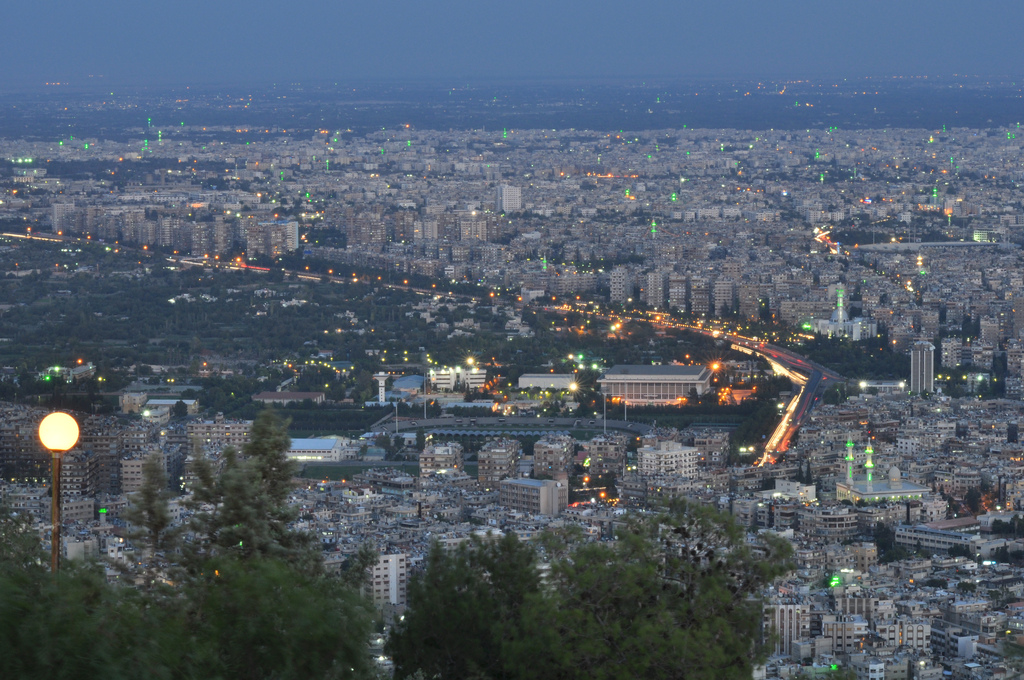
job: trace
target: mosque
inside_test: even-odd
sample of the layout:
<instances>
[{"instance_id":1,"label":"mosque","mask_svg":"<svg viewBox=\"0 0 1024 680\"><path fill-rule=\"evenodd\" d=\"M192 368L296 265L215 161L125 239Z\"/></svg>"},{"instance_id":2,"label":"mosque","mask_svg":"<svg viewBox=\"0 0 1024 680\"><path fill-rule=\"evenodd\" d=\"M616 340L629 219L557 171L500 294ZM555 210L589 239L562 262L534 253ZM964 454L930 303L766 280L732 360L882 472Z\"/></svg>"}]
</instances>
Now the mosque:
<instances>
[{"instance_id":1,"label":"mosque","mask_svg":"<svg viewBox=\"0 0 1024 680\"><path fill-rule=\"evenodd\" d=\"M836 307L829 319L815 319L810 323L816 333L830 337L846 337L854 341L875 337L877 333L877 322L873 319L860 317L850 318L844 303L844 296L845 292L843 287L836 286Z\"/></svg>"},{"instance_id":2,"label":"mosque","mask_svg":"<svg viewBox=\"0 0 1024 680\"><path fill-rule=\"evenodd\" d=\"M910 500L919 500L931 490L927 487L902 480L900 470L895 466L890 468L885 482L874 479L873 449L869 443L865 450L866 461L864 465L865 475L854 479L853 469L854 459L853 451L854 445L852 441L847 441L846 470L846 480L836 484L837 501L849 500L855 503L861 501L868 503L900 502Z\"/></svg>"}]
</instances>

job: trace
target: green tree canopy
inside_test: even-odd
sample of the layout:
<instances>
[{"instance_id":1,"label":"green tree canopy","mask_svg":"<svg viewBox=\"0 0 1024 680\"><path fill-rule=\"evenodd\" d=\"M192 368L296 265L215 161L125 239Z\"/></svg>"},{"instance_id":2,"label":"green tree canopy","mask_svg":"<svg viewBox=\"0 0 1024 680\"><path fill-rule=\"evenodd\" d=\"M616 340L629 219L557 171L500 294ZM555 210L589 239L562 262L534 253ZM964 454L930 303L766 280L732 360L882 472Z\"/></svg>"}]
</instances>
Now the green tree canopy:
<instances>
[{"instance_id":1,"label":"green tree canopy","mask_svg":"<svg viewBox=\"0 0 1024 680\"><path fill-rule=\"evenodd\" d=\"M475 541L449 554L435 545L423 574L409 585L409 609L392 634L389 646L399 678L421 670L429 678L534 678L540 667L549 678L746 678L765 651L760 644L760 594L770 581L789 570L791 550L786 542L769 536L756 554L732 519L705 508L679 502L657 516L633 517L614 543L584 542L575 531L544 538L545 565L541 568L536 550L510 535L493 542Z\"/></svg>"}]
</instances>

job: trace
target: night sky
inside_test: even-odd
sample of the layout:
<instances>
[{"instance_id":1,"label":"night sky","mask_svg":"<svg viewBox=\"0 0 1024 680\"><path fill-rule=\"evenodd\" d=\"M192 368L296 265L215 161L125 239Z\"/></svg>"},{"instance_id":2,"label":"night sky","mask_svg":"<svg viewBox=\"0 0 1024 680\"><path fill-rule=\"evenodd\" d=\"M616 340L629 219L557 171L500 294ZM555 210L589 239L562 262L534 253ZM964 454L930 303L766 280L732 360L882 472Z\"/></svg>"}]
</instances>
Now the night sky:
<instances>
[{"instance_id":1,"label":"night sky","mask_svg":"<svg viewBox=\"0 0 1024 680\"><path fill-rule=\"evenodd\" d=\"M0 88L39 85L47 81L69 81L73 84L150 85L348 81L360 79L511 80L610 78L614 79L858 77L868 75L1016 75L1022 73L1024 18L1020 3L1003 0L965 1L870 0L852 3L829 0L735 0L731 2L568 0L415 0L350 1L346 0L177 0L170 2L110 0L38 0L5 4L0 19L6 28L0 46Z\"/></svg>"}]
</instances>

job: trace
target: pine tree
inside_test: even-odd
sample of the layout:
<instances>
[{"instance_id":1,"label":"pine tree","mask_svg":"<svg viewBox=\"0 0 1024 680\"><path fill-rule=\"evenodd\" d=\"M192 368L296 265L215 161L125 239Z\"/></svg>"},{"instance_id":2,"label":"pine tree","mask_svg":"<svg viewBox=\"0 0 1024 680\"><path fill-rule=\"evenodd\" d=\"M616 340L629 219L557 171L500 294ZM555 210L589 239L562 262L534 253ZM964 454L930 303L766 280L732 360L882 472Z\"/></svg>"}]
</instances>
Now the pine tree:
<instances>
[{"instance_id":1,"label":"pine tree","mask_svg":"<svg viewBox=\"0 0 1024 680\"><path fill-rule=\"evenodd\" d=\"M132 524L131 539L144 547L144 584L147 588L153 586L160 574L167 567L166 553L176 547L179 531L172 528L172 518L168 506L170 496L165 468L161 456L150 455L143 464L143 483L141 489L130 496L131 505L124 518Z\"/></svg>"},{"instance_id":2,"label":"pine tree","mask_svg":"<svg viewBox=\"0 0 1024 680\"><path fill-rule=\"evenodd\" d=\"M290 446L286 423L271 410L264 410L255 420L250 439L241 456L230 446L223 453L223 469L216 476L208 462L200 460L194 465L198 482L191 505L197 511L191 523L196 537L190 549L192 572L207 558L230 555L244 560L261 556L285 559L312 572L319 571L321 561L311 535L293 530L288 525L297 518L297 511L287 503L297 465L284 454Z\"/></svg>"}]
</instances>

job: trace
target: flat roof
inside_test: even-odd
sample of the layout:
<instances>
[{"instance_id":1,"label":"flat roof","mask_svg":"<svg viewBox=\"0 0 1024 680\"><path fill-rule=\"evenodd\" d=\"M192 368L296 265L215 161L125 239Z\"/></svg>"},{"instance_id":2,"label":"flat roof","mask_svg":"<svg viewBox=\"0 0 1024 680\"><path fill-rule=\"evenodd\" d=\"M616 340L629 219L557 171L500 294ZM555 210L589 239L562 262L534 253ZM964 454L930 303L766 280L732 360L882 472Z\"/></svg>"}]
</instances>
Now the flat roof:
<instances>
[{"instance_id":1,"label":"flat roof","mask_svg":"<svg viewBox=\"0 0 1024 680\"><path fill-rule=\"evenodd\" d=\"M641 377L649 377L686 378L701 379L711 372L704 366L656 365L616 365L609 369L603 374L602 378Z\"/></svg>"},{"instance_id":2,"label":"flat roof","mask_svg":"<svg viewBox=\"0 0 1024 680\"><path fill-rule=\"evenodd\" d=\"M542 488L545 486L545 482L550 480L544 480L521 478L516 478L512 479L507 479L501 480L501 483L512 483L523 486L528 486L538 488Z\"/></svg>"},{"instance_id":3,"label":"flat roof","mask_svg":"<svg viewBox=\"0 0 1024 680\"><path fill-rule=\"evenodd\" d=\"M311 438L309 439L292 439L290 450L322 450L326 451L334 448L338 440L334 439L325 439Z\"/></svg>"}]
</instances>

